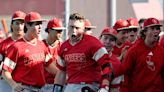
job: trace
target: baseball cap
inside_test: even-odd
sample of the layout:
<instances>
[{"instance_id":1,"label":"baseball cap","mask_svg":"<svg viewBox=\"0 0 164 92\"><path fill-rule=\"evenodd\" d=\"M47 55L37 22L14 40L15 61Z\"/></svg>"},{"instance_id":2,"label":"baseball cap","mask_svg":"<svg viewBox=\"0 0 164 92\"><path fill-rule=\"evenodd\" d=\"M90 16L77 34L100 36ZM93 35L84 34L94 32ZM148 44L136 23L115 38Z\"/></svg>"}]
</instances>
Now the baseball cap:
<instances>
[{"instance_id":1,"label":"baseball cap","mask_svg":"<svg viewBox=\"0 0 164 92\"><path fill-rule=\"evenodd\" d=\"M64 28L61 20L57 18L55 18L51 19L48 23L47 28L58 30L61 30L66 29L65 26Z\"/></svg>"},{"instance_id":2,"label":"baseball cap","mask_svg":"<svg viewBox=\"0 0 164 92\"><path fill-rule=\"evenodd\" d=\"M20 19L24 20L26 15L24 12L20 11L15 11L13 15L12 16L12 20L15 20Z\"/></svg>"},{"instance_id":3,"label":"baseball cap","mask_svg":"<svg viewBox=\"0 0 164 92\"><path fill-rule=\"evenodd\" d=\"M94 29L96 28L96 26L92 26L91 22L87 19L84 20L85 24L85 28L89 28Z\"/></svg>"},{"instance_id":4,"label":"baseball cap","mask_svg":"<svg viewBox=\"0 0 164 92\"><path fill-rule=\"evenodd\" d=\"M110 27L106 27L102 30L101 35L101 36L104 35L108 35L109 34L115 37L116 37L117 33L118 32L114 29Z\"/></svg>"},{"instance_id":5,"label":"baseball cap","mask_svg":"<svg viewBox=\"0 0 164 92\"><path fill-rule=\"evenodd\" d=\"M127 20L129 24L129 29L134 28L139 28L138 20L135 18L128 18Z\"/></svg>"},{"instance_id":6,"label":"baseball cap","mask_svg":"<svg viewBox=\"0 0 164 92\"><path fill-rule=\"evenodd\" d=\"M117 20L113 27L115 30L120 30L129 29L129 24L127 20L126 20L121 19Z\"/></svg>"},{"instance_id":7,"label":"baseball cap","mask_svg":"<svg viewBox=\"0 0 164 92\"><path fill-rule=\"evenodd\" d=\"M143 24L143 28L144 28L152 26L162 26L159 21L158 19L154 18L149 18L145 20Z\"/></svg>"},{"instance_id":8,"label":"baseball cap","mask_svg":"<svg viewBox=\"0 0 164 92\"><path fill-rule=\"evenodd\" d=\"M31 22L42 21L46 21L46 20L41 18L41 15L37 12L31 12L27 14L25 18L25 22Z\"/></svg>"}]
</instances>

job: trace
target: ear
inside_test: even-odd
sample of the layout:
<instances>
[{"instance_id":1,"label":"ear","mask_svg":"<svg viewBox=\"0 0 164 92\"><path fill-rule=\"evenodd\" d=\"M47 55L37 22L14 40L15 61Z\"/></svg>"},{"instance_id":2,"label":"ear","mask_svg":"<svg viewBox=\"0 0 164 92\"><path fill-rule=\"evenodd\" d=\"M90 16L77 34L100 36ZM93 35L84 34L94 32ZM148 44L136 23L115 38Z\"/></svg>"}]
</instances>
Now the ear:
<instances>
[{"instance_id":1,"label":"ear","mask_svg":"<svg viewBox=\"0 0 164 92\"><path fill-rule=\"evenodd\" d=\"M143 33L146 37L147 31L147 29L144 29L143 32Z\"/></svg>"},{"instance_id":2,"label":"ear","mask_svg":"<svg viewBox=\"0 0 164 92\"><path fill-rule=\"evenodd\" d=\"M25 23L26 28L28 29L30 26L29 24Z\"/></svg>"}]
</instances>

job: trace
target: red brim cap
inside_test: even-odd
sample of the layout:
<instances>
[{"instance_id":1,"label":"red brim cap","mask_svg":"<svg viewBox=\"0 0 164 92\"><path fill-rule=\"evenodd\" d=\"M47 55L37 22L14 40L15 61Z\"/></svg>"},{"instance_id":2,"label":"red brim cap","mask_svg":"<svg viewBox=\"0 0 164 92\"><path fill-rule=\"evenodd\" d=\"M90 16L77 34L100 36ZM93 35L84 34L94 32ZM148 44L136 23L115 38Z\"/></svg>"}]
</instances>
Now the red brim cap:
<instances>
[{"instance_id":1,"label":"red brim cap","mask_svg":"<svg viewBox=\"0 0 164 92\"><path fill-rule=\"evenodd\" d=\"M67 28L63 27L56 27L51 29L58 30L65 30Z\"/></svg>"},{"instance_id":2,"label":"red brim cap","mask_svg":"<svg viewBox=\"0 0 164 92\"><path fill-rule=\"evenodd\" d=\"M22 18L14 18L11 20L25 20Z\"/></svg>"},{"instance_id":3,"label":"red brim cap","mask_svg":"<svg viewBox=\"0 0 164 92\"><path fill-rule=\"evenodd\" d=\"M116 29L118 30L125 30L130 28L128 27L125 27L121 28Z\"/></svg>"},{"instance_id":4,"label":"red brim cap","mask_svg":"<svg viewBox=\"0 0 164 92\"><path fill-rule=\"evenodd\" d=\"M96 28L96 26L85 26L85 28L97 29Z\"/></svg>"},{"instance_id":5,"label":"red brim cap","mask_svg":"<svg viewBox=\"0 0 164 92\"><path fill-rule=\"evenodd\" d=\"M163 26L160 24L152 24L150 25L144 27L156 26Z\"/></svg>"},{"instance_id":6,"label":"red brim cap","mask_svg":"<svg viewBox=\"0 0 164 92\"><path fill-rule=\"evenodd\" d=\"M129 29L138 28L140 27L138 26L129 26Z\"/></svg>"},{"instance_id":7,"label":"red brim cap","mask_svg":"<svg viewBox=\"0 0 164 92\"><path fill-rule=\"evenodd\" d=\"M26 21L29 22L38 22L36 21L46 22L48 20L44 19L38 19L40 20L36 20Z\"/></svg>"}]
</instances>

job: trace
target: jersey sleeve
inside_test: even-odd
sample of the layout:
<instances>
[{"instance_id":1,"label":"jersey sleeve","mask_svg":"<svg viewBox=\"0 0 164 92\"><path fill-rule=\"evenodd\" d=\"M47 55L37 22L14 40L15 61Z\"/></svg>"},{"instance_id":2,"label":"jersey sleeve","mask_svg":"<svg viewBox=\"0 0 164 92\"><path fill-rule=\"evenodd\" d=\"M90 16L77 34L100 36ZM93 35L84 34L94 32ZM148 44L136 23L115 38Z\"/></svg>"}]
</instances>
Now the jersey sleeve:
<instances>
[{"instance_id":1,"label":"jersey sleeve","mask_svg":"<svg viewBox=\"0 0 164 92\"><path fill-rule=\"evenodd\" d=\"M5 49L4 42L3 40L0 44L0 62L4 61L5 55Z\"/></svg>"},{"instance_id":2,"label":"jersey sleeve","mask_svg":"<svg viewBox=\"0 0 164 92\"><path fill-rule=\"evenodd\" d=\"M15 68L17 63L18 57L18 51L16 47L14 46L10 46L7 50L7 52L4 60L3 69L8 71L12 73L12 72Z\"/></svg>"},{"instance_id":3,"label":"jersey sleeve","mask_svg":"<svg viewBox=\"0 0 164 92\"><path fill-rule=\"evenodd\" d=\"M127 52L123 61L122 62L122 63L119 68L118 71L116 71L115 75L118 76L123 75L121 74L126 74L130 73L134 65L135 61L135 57L136 57L134 49L132 49L130 48Z\"/></svg>"},{"instance_id":4,"label":"jersey sleeve","mask_svg":"<svg viewBox=\"0 0 164 92\"><path fill-rule=\"evenodd\" d=\"M91 49L90 49L93 55L92 59L93 59L100 65L102 72L102 82L104 79L108 79L106 80L111 81L113 73L112 65L110 59L109 55L107 51L103 45L102 45L100 41L95 39L94 41L96 42L93 42L97 44L93 44L91 47ZM102 83L101 86L104 86Z\"/></svg>"},{"instance_id":5,"label":"jersey sleeve","mask_svg":"<svg viewBox=\"0 0 164 92\"><path fill-rule=\"evenodd\" d=\"M58 55L56 64L57 68L63 71L66 71L66 66L63 55L64 49L63 45L61 45L59 49L57 51Z\"/></svg>"},{"instance_id":6,"label":"jersey sleeve","mask_svg":"<svg viewBox=\"0 0 164 92\"><path fill-rule=\"evenodd\" d=\"M0 45L0 64L2 62L4 57L3 54L2 49L2 45Z\"/></svg>"}]
</instances>

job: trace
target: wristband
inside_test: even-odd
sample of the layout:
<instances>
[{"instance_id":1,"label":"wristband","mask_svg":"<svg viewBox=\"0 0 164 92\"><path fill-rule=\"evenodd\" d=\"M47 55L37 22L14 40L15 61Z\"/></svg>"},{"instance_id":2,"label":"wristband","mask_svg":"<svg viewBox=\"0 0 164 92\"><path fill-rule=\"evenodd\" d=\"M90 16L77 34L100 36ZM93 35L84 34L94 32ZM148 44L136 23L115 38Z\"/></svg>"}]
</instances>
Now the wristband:
<instances>
[{"instance_id":1,"label":"wristband","mask_svg":"<svg viewBox=\"0 0 164 92\"><path fill-rule=\"evenodd\" d=\"M58 84L54 84L53 91L54 92L62 92L63 86Z\"/></svg>"}]
</instances>

